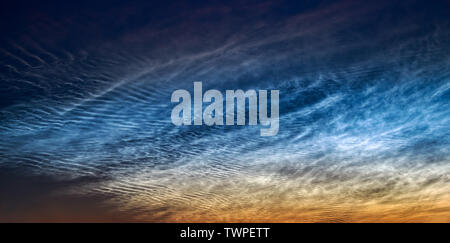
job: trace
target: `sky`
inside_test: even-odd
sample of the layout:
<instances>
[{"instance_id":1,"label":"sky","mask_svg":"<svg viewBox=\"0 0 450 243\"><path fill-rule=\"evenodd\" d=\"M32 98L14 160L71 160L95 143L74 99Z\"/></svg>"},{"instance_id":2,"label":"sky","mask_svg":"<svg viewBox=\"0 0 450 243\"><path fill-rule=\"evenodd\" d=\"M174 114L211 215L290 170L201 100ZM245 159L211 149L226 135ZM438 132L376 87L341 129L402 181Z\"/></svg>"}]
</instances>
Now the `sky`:
<instances>
[{"instance_id":1,"label":"sky","mask_svg":"<svg viewBox=\"0 0 450 243\"><path fill-rule=\"evenodd\" d=\"M450 222L450 2L442 0L430 1L395 0L363 1L352 0L320 1L172 1L155 3L151 1L57 1L1 3L0 29L0 222ZM279 133L275 136L261 138L258 126L175 126L171 120L171 92L180 89L192 90L195 81L201 81L205 90L280 90Z\"/></svg>"}]
</instances>

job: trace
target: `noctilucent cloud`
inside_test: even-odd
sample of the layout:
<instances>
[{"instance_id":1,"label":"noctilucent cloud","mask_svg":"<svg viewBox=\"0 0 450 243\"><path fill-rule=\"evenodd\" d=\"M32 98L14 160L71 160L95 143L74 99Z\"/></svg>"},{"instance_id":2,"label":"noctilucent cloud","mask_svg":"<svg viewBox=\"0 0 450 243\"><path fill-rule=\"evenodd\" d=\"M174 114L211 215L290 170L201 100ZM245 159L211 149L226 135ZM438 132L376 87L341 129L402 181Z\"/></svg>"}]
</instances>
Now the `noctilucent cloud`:
<instances>
[{"instance_id":1,"label":"noctilucent cloud","mask_svg":"<svg viewBox=\"0 0 450 243\"><path fill-rule=\"evenodd\" d=\"M354 0L324 1L219 1L203 2L99 1L27 3L2 3L0 49L0 221L93 222L398 222L450 222L450 2L445 0L427 1L358 1ZM225 94L226 90L279 90L279 128L276 136L260 136L261 126L177 126L172 123L171 113L177 103L170 102L174 90L184 89L193 94L193 84L201 80L204 91L213 89Z\"/></svg>"}]
</instances>

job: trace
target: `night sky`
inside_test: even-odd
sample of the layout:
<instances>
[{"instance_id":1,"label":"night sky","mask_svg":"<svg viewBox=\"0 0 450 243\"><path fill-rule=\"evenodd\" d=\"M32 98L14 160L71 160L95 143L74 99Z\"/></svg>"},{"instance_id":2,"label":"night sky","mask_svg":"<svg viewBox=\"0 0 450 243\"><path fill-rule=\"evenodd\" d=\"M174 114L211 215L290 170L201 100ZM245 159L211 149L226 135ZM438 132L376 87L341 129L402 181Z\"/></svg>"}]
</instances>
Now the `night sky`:
<instances>
[{"instance_id":1,"label":"night sky","mask_svg":"<svg viewBox=\"0 0 450 243\"><path fill-rule=\"evenodd\" d=\"M41 1L33 3L25 1L1 2L0 11L0 222L450 222L450 2L446 0L425 1L395 0L357 1L113 1ZM171 120L171 93L178 89L192 90L195 81L202 81L204 90L280 90L280 124L277 136L261 137L259 126L175 126Z\"/></svg>"}]
</instances>

